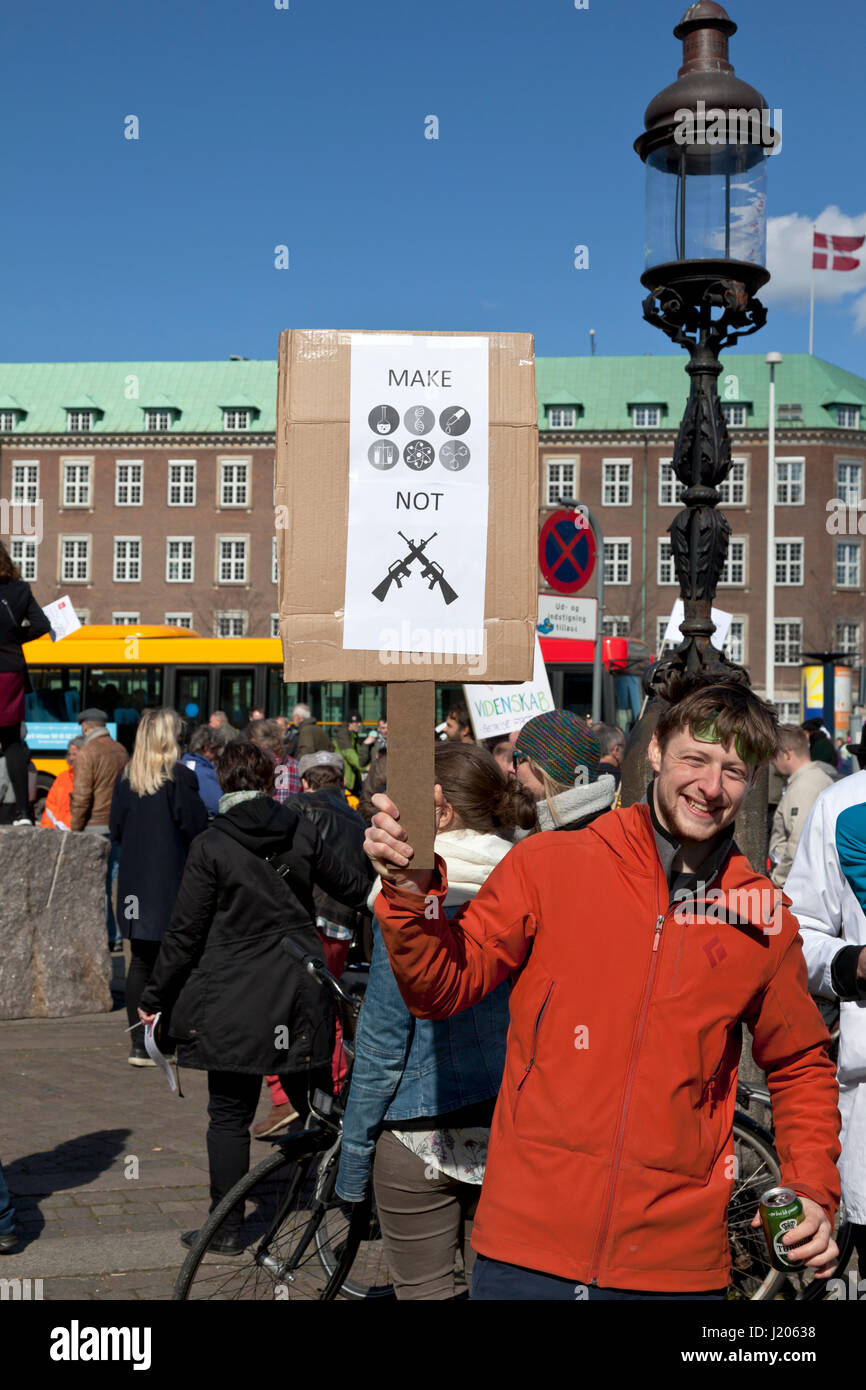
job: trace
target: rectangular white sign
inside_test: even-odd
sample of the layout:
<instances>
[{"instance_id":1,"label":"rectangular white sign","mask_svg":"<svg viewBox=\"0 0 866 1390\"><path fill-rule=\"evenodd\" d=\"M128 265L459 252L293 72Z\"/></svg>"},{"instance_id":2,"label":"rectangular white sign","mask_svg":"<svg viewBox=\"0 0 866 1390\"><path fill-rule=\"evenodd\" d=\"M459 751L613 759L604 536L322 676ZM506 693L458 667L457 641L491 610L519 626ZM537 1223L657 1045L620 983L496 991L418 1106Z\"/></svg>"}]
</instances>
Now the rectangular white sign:
<instances>
[{"instance_id":1,"label":"rectangular white sign","mask_svg":"<svg viewBox=\"0 0 866 1390\"><path fill-rule=\"evenodd\" d=\"M533 680L522 684L487 685L479 684L464 685L464 698L470 713L473 730L477 740L507 734L522 727L530 719L539 714L549 712L555 707L538 637L536 635Z\"/></svg>"},{"instance_id":2,"label":"rectangular white sign","mask_svg":"<svg viewBox=\"0 0 866 1390\"><path fill-rule=\"evenodd\" d=\"M677 647L683 640L683 636L679 629L685 617L684 605L682 600L677 599L674 604L673 611L664 635L664 644L672 644ZM711 616L716 628L711 639L712 645L722 651L732 620L732 614L712 607Z\"/></svg>"},{"instance_id":3,"label":"rectangular white sign","mask_svg":"<svg viewBox=\"0 0 866 1390\"><path fill-rule=\"evenodd\" d=\"M66 595L44 606L43 610L51 625L51 637L54 642L61 640L82 626L70 598Z\"/></svg>"},{"instance_id":4,"label":"rectangular white sign","mask_svg":"<svg viewBox=\"0 0 866 1390\"><path fill-rule=\"evenodd\" d=\"M343 647L348 649L431 652L446 651L478 655L483 651L488 502L489 344L487 337L433 337L398 334L351 334L349 509Z\"/></svg>"},{"instance_id":5,"label":"rectangular white sign","mask_svg":"<svg viewBox=\"0 0 866 1390\"><path fill-rule=\"evenodd\" d=\"M596 636L597 616L597 600L545 594L538 594L538 632L543 637L562 638L594 641Z\"/></svg>"}]
</instances>

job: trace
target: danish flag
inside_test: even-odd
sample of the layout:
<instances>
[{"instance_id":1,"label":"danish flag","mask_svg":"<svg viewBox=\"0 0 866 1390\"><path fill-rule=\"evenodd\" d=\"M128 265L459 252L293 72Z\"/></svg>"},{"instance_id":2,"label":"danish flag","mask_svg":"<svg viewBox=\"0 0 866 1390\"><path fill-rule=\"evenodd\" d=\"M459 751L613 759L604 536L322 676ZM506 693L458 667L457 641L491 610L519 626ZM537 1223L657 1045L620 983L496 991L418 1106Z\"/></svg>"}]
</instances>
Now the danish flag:
<instances>
[{"instance_id":1,"label":"danish flag","mask_svg":"<svg viewBox=\"0 0 866 1390\"><path fill-rule=\"evenodd\" d=\"M857 269L860 265L860 259L847 254L861 248L866 240L866 236L855 237L840 235L829 235L815 231L813 243L813 268L817 270L850 271ZM828 252L832 252L832 263L828 265Z\"/></svg>"}]
</instances>

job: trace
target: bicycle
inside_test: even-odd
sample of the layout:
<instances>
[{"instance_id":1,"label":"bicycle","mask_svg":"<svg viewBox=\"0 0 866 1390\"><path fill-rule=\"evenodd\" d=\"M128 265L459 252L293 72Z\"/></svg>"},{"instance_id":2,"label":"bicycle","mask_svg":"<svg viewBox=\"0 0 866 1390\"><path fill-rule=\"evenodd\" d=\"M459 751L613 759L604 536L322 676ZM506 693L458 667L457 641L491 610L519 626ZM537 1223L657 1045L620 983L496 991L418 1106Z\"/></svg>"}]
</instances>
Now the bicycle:
<instances>
[{"instance_id":1,"label":"bicycle","mask_svg":"<svg viewBox=\"0 0 866 1390\"><path fill-rule=\"evenodd\" d=\"M241 1179L208 1216L178 1275L173 1295L175 1301L211 1300L224 1301L289 1300L332 1301L339 1296L357 1300L395 1297L385 1266L380 1232L372 1198L346 1212L334 1194L341 1144L341 1126L354 1057L353 1046L361 1000L345 991L317 956L310 956L287 936L282 943L323 988L330 989L340 1016L348 1072L336 1098L316 1089L309 1099L310 1115L306 1128L288 1136L274 1136L274 1151ZM222 1231L240 1225L243 1253L232 1256L221 1255L211 1248Z\"/></svg>"},{"instance_id":2,"label":"bicycle","mask_svg":"<svg viewBox=\"0 0 866 1390\"><path fill-rule=\"evenodd\" d=\"M781 1171L772 1131L745 1113L753 1102L771 1108L770 1091L739 1080L737 1087L737 1103L744 1108L736 1110L733 1125L736 1166L736 1175L728 1211L728 1221L732 1268L727 1298L766 1301L785 1297L798 1301L817 1301L826 1297L827 1281L816 1278L813 1271L781 1271L774 1269L770 1261L762 1229L751 1226L763 1192L781 1182ZM839 1257L831 1278L844 1274L854 1249L853 1231L840 1208L834 1236L839 1248Z\"/></svg>"}]
</instances>

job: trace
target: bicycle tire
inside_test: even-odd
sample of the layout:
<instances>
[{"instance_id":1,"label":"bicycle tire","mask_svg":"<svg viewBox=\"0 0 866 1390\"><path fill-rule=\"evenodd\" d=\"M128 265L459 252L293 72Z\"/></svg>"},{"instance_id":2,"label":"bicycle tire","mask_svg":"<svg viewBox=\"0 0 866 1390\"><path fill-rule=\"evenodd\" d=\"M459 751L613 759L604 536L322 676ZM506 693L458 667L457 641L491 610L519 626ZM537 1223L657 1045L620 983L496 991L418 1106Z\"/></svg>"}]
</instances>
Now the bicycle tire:
<instances>
[{"instance_id":1,"label":"bicycle tire","mask_svg":"<svg viewBox=\"0 0 866 1390\"><path fill-rule=\"evenodd\" d=\"M340 1287L341 1294L347 1299L355 1301L396 1297L395 1292L387 1271L380 1227L373 1200L370 1216L360 1237L357 1253ZM347 1230L346 1219L340 1208L333 1204L334 1190L340 1155L340 1141L320 1159L317 1180L317 1195L325 1207L324 1219L316 1229L314 1239L322 1266L329 1277L333 1277L339 1260L343 1256Z\"/></svg>"},{"instance_id":2,"label":"bicycle tire","mask_svg":"<svg viewBox=\"0 0 866 1390\"><path fill-rule=\"evenodd\" d=\"M763 1232L760 1227L753 1229L751 1223L759 1204L762 1193L780 1182L781 1170L771 1133L741 1111L735 1111L733 1133L736 1162L736 1174L728 1208L728 1225L732 1267L731 1280L727 1293L728 1299L745 1299L749 1301L768 1301L780 1294L787 1280L785 1272L775 1270L771 1265Z\"/></svg>"},{"instance_id":3,"label":"bicycle tire","mask_svg":"<svg viewBox=\"0 0 866 1390\"><path fill-rule=\"evenodd\" d=\"M340 1257L330 1273L321 1264L314 1235L324 1216L324 1206L316 1201L316 1179L324 1147L333 1143L332 1136L316 1131L304 1131L281 1144L258 1165L244 1176L209 1215L183 1264L172 1295L175 1301L268 1301L277 1300L330 1301L335 1298L357 1252L358 1234L350 1232ZM239 1226L244 1249L237 1255L223 1255L210 1249L219 1233ZM255 1207L250 1217L246 1216L247 1202Z\"/></svg>"}]
</instances>

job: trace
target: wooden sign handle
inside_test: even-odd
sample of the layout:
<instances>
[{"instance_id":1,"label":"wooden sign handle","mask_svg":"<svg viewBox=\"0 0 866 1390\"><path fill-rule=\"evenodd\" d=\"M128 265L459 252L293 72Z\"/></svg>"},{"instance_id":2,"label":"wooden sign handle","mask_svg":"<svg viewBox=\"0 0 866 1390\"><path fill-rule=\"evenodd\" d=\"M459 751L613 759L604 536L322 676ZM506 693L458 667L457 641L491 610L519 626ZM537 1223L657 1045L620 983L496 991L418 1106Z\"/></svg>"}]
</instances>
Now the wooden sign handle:
<instances>
[{"instance_id":1,"label":"wooden sign handle","mask_svg":"<svg viewBox=\"0 0 866 1390\"><path fill-rule=\"evenodd\" d=\"M433 792L435 782L434 763L435 741L435 683L431 681L389 682L387 688L388 741L387 746L387 795L399 807L401 824L408 831L408 842L415 851L411 866L418 870L433 869L435 826Z\"/></svg>"}]
</instances>

